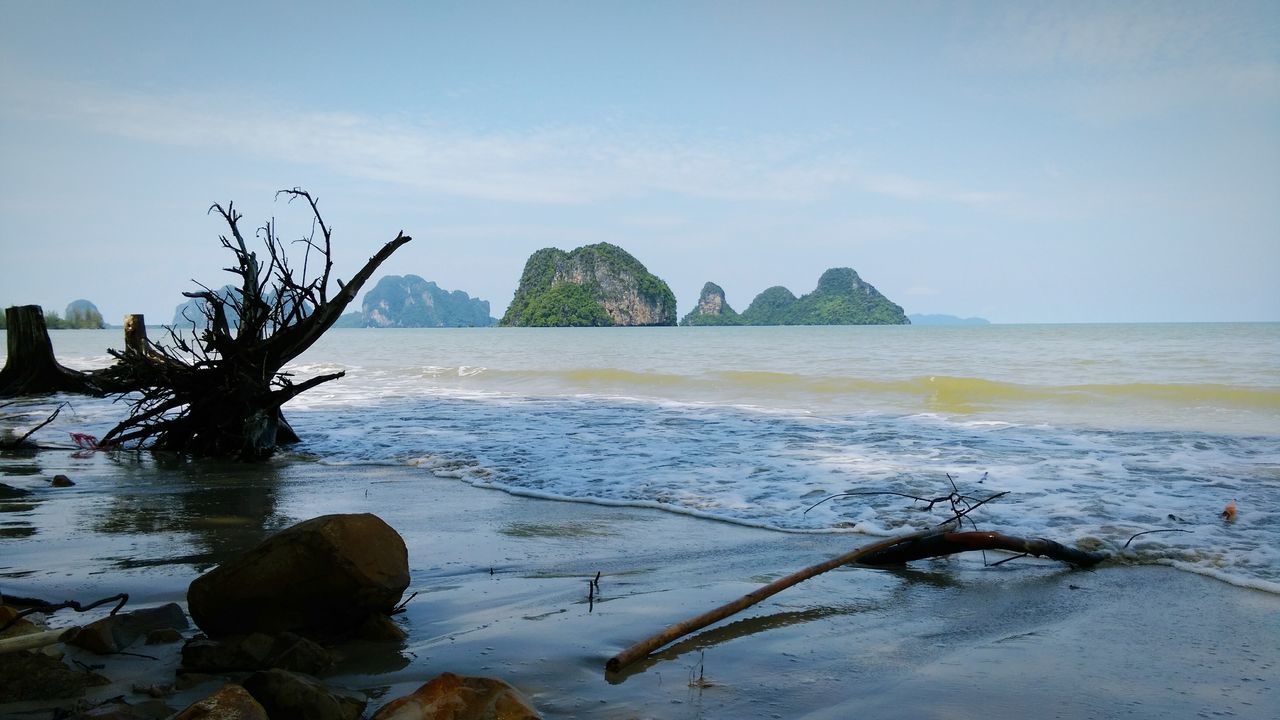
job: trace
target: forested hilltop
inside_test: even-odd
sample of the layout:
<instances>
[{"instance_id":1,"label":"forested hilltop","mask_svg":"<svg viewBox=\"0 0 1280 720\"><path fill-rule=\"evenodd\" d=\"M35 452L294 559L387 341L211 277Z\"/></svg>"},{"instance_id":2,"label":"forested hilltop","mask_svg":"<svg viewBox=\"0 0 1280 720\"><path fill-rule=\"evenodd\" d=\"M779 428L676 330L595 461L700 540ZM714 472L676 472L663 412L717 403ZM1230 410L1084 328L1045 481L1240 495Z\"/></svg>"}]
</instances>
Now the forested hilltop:
<instances>
[{"instance_id":1,"label":"forested hilltop","mask_svg":"<svg viewBox=\"0 0 1280 720\"><path fill-rule=\"evenodd\" d=\"M77 299L67 306L62 317L55 311L50 311L44 315L45 324L47 329L100 329L105 328L106 324L101 313L93 303L84 299ZM0 313L0 329L7 329L7 322L4 313Z\"/></svg>"},{"instance_id":2,"label":"forested hilltop","mask_svg":"<svg viewBox=\"0 0 1280 720\"><path fill-rule=\"evenodd\" d=\"M544 248L534 253L526 263L515 295L500 324L504 326L531 327L650 326L676 324L676 300L667 283L649 272L642 263L621 248L606 242L580 247L568 253L556 248Z\"/></svg>"},{"instance_id":3,"label":"forested hilltop","mask_svg":"<svg viewBox=\"0 0 1280 720\"><path fill-rule=\"evenodd\" d=\"M832 268L823 273L814 291L798 298L784 286L774 286L760 293L740 315L725 302L724 291L717 284L708 282L704 287L697 306L681 322L685 325L857 325L911 324L902 308L888 299L872 285L863 281L852 268Z\"/></svg>"},{"instance_id":4,"label":"forested hilltop","mask_svg":"<svg viewBox=\"0 0 1280 720\"><path fill-rule=\"evenodd\" d=\"M450 291L440 288L436 283L415 275L389 275L380 279L374 288L364 296L361 312L344 315L337 326L344 327L415 328L432 327L486 327L495 324L496 320L490 316L490 305L488 301L470 297L466 292L459 290Z\"/></svg>"}]
</instances>

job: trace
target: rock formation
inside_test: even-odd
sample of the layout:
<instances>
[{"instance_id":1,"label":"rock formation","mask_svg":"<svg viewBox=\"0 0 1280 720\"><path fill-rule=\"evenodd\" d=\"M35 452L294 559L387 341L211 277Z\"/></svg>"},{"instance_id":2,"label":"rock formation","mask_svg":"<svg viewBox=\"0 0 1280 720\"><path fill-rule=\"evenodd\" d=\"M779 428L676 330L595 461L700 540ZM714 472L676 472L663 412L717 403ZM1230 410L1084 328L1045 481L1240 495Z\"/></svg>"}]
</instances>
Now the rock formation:
<instances>
[{"instance_id":1,"label":"rock formation","mask_svg":"<svg viewBox=\"0 0 1280 720\"><path fill-rule=\"evenodd\" d=\"M797 299L786 287L776 286L763 291L741 315L745 325L853 325L906 324L910 323L900 306L889 300L870 284L863 281L852 268L832 268L823 273L814 291Z\"/></svg>"},{"instance_id":2,"label":"rock formation","mask_svg":"<svg viewBox=\"0 0 1280 720\"><path fill-rule=\"evenodd\" d=\"M570 326L647 326L676 324L676 304L674 295L665 281L653 275L635 258L619 247L604 242L578 248L568 253L556 248L545 248L534 253L527 261L514 297L501 322L503 326L533 327Z\"/></svg>"},{"instance_id":3,"label":"rock formation","mask_svg":"<svg viewBox=\"0 0 1280 720\"><path fill-rule=\"evenodd\" d=\"M102 315L98 308L91 301L84 299L77 299L67 305L63 318L63 326L67 328L78 329L88 328L101 329L106 326Z\"/></svg>"},{"instance_id":4,"label":"rock formation","mask_svg":"<svg viewBox=\"0 0 1280 720\"><path fill-rule=\"evenodd\" d=\"M360 327L488 327L496 321L491 317L489 302L471 297L461 290L447 291L432 282L415 275L398 276L390 275L380 279L375 287L366 294L363 300Z\"/></svg>"},{"instance_id":5,"label":"rock formation","mask_svg":"<svg viewBox=\"0 0 1280 720\"><path fill-rule=\"evenodd\" d=\"M689 326L743 325L742 317L727 304L723 288L712 282L707 282L702 289L697 306L682 319L681 324Z\"/></svg>"}]
</instances>

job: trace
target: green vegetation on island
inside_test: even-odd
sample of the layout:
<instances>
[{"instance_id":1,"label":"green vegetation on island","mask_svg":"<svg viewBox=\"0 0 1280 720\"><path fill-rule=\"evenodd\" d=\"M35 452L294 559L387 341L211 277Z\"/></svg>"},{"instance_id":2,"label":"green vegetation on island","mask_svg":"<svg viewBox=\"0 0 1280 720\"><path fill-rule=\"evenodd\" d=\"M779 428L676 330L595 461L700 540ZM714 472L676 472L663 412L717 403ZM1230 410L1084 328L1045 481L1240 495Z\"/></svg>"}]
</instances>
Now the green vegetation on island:
<instances>
[{"instance_id":1,"label":"green vegetation on island","mask_svg":"<svg viewBox=\"0 0 1280 720\"><path fill-rule=\"evenodd\" d=\"M746 310L738 315L725 303L723 290L712 282L705 285L697 307L683 318L684 325L866 325L911 323L900 306L890 301L870 284L863 281L852 268L831 268L823 274L813 292L798 298L788 289L782 286L771 287L760 293Z\"/></svg>"},{"instance_id":2,"label":"green vegetation on island","mask_svg":"<svg viewBox=\"0 0 1280 720\"><path fill-rule=\"evenodd\" d=\"M580 247L568 253L556 248L546 248L536 251L526 262L516 293L500 324L504 326L533 327L650 326L676 324L676 300L667 283L649 272L642 263L621 248L606 242Z\"/></svg>"},{"instance_id":3,"label":"green vegetation on island","mask_svg":"<svg viewBox=\"0 0 1280 720\"><path fill-rule=\"evenodd\" d=\"M47 329L102 329L107 327L102 315L94 303L84 299L79 299L70 303L61 317L56 311L50 311L44 314L45 325ZM0 313L0 330L7 330L7 322L4 313Z\"/></svg>"},{"instance_id":4,"label":"green vegetation on island","mask_svg":"<svg viewBox=\"0 0 1280 720\"><path fill-rule=\"evenodd\" d=\"M743 324L741 317L725 300L725 294L722 288L713 282L707 282L702 289L697 306L682 319L681 324L687 326L715 326L738 325Z\"/></svg>"}]
</instances>

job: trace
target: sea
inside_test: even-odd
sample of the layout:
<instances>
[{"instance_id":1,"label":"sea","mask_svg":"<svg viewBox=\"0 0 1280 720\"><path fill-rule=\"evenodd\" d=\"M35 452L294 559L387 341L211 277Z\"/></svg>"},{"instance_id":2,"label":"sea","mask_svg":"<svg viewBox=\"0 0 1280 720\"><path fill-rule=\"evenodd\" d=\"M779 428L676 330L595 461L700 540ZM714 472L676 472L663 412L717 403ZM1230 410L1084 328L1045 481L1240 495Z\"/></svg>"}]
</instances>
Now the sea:
<instances>
[{"instance_id":1,"label":"sea","mask_svg":"<svg viewBox=\"0 0 1280 720\"><path fill-rule=\"evenodd\" d=\"M1280 323L814 327L333 329L287 369L296 380L341 371L345 376L307 392L285 406L285 414L302 439L274 462L411 467L436 476L519 495L603 505L643 507L791 533L857 533L885 536L942 523L956 508L967 509L966 526L1113 553L1119 562L1166 565L1271 593L1280 593ZM71 410L35 437L43 442L68 446L67 432L103 435L128 409L108 400L75 398ZM57 358L71 368L105 367L123 340L119 330L51 332ZM1235 503L1235 519L1223 518L1227 503Z\"/></svg>"}]
</instances>

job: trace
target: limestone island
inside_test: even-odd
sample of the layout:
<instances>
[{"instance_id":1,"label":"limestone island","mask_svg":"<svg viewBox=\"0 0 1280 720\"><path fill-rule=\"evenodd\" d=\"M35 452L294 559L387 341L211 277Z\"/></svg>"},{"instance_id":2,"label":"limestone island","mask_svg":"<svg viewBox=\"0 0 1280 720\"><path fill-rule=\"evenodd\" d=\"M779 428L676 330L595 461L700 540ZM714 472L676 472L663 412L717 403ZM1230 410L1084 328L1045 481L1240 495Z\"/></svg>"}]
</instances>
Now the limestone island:
<instances>
[{"instance_id":1,"label":"limestone island","mask_svg":"<svg viewBox=\"0 0 1280 720\"><path fill-rule=\"evenodd\" d=\"M416 328L471 327L487 327L495 324L496 320L490 316L490 302L469 296L462 290L449 291L441 288L434 282L413 274L401 276L391 275L382 277L363 299L361 311L344 314L334 327Z\"/></svg>"},{"instance_id":2,"label":"limestone island","mask_svg":"<svg viewBox=\"0 0 1280 720\"><path fill-rule=\"evenodd\" d=\"M681 322L685 326L728 325L876 325L911 324L901 307L884 296L872 284L863 281L852 268L832 268L823 273L814 291L798 298L787 288L780 286L771 287L757 295L748 308L739 315L727 304L722 288L710 281L704 286L697 305Z\"/></svg>"},{"instance_id":3,"label":"limestone island","mask_svg":"<svg viewBox=\"0 0 1280 720\"><path fill-rule=\"evenodd\" d=\"M536 251L527 261L513 299L499 325L511 327L599 327L622 326L676 326L676 299L668 284L648 271L644 265L620 247L605 242L580 247L568 253L556 248L546 248Z\"/></svg>"}]
</instances>

